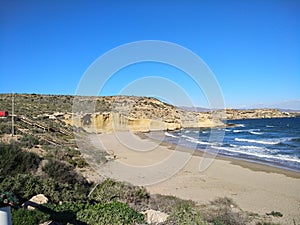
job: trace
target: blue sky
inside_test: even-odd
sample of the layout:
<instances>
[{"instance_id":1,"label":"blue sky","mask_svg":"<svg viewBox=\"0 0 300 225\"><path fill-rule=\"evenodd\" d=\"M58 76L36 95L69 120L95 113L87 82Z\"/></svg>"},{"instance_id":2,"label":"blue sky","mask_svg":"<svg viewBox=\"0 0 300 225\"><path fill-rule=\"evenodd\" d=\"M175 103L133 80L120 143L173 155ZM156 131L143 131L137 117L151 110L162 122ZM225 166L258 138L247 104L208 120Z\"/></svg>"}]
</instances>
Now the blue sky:
<instances>
[{"instance_id":1,"label":"blue sky","mask_svg":"<svg viewBox=\"0 0 300 225\"><path fill-rule=\"evenodd\" d=\"M199 1L157 1L100 1L60 0L31 1L1 0L0 5L0 93L12 93L74 94L82 76L89 66L99 57L111 49L129 42L144 40L162 40L176 43L189 49L201 57L214 73L222 90L226 107L241 107L282 106L300 109L300 1L279 0L211 1L207 0ZM156 76L165 77L181 86L196 106L207 106L205 95L198 90L186 76L181 77L175 69L145 64L134 67L126 68L113 76L101 93L105 95L117 95L133 81L148 76ZM144 94L134 87L129 94ZM178 104L185 104L179 100Z\"/></svg>"}]
</instances>

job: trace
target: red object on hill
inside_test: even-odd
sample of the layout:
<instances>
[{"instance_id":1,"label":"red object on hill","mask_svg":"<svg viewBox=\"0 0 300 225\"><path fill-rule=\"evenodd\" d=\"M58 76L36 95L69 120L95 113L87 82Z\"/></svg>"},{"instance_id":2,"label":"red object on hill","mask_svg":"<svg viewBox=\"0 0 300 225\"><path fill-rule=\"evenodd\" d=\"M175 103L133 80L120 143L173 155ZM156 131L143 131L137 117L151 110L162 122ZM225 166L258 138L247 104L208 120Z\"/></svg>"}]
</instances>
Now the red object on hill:
<instances>
[{"instance_id":1,"label":"red object on hill","mask_svg":"<svg viewBox=\"0 0 300 225\"><path fill-rule=\"evenodd\" d=\"M8 111L0 111L0 117L7 117L8 115Z\"/></svg>"}]
</instances>

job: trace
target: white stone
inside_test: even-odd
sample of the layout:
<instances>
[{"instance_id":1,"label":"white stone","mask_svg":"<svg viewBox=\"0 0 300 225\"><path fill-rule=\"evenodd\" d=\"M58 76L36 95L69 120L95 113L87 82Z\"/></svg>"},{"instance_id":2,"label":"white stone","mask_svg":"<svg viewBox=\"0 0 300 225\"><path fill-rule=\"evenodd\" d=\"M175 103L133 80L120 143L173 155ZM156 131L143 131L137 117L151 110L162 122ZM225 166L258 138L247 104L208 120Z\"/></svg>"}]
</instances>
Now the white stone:
<instances>
[{"instance_id":1,"label":"white stone","mask_svg":"<svg viewBox=\"0 0 300 225\"><path fill-rule=\"evenodd\" d=\"M167 214L163 212L158 211L150 209L151 210L147 210L142 214L146 215L146 220L148 224L154 224L161 223L166 221L168 217L168 214Z\"/></svg>"},{"instance_id":2,"label":"white stone","mask_svg":"<svg viewBox=\"0 0 300 225\"><path fill-rule=\"evenodd\" d=\"M38 194L38 195L32 197L29 201L25 202L22 206L29 210L33 210L36 208L32 206L31 205L33 204L31 203L40 205L45 204L48 202L48 198L42 194Z\"/></svg>"}]
</instances>

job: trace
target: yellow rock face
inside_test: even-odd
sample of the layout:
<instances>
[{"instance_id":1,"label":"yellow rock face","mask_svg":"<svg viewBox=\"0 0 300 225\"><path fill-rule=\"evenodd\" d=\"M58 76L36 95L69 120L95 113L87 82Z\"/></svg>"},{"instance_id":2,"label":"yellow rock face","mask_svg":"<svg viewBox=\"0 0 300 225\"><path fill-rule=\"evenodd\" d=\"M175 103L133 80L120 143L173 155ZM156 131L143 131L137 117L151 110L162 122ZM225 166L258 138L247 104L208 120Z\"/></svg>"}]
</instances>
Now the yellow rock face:
<instances>
[{"instance_id":1,"label":"yellow rock face","mask_svg":"<svg viewBox=\"0 0 300 225\"><path fill-rule=\"evenodd\" d=\"M70 116L72 115L65 116L65 122L70 125L80 127L89 132L96 132L94 133L103 132L126 131L126 130L146 132L152 131L171 130L176 130L181 128L192 127L196 128L199 127L208 127L221 126L222 124L221 122L217 123L212 121L211 119L203 118L195 118L187 120L183 120L178 122L167 122L160 120L156 119L141 119L129 118L118 113L102 113L104 114L94 113L96 114L76 115Z\"/></svg>"}]
</instances>

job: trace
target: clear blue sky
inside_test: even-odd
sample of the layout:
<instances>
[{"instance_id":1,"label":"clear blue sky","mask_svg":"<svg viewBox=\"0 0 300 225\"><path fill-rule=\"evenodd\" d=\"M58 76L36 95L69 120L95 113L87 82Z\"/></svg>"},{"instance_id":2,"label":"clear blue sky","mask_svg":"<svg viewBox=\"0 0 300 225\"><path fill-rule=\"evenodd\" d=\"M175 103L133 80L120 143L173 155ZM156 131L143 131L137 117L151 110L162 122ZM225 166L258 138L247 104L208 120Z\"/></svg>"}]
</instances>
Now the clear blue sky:
<instances>
[{"instance_id":1,"label":"clear blue sky","mask_svg":"<svg viewBox=\"0 0 300 225\"><path fill-rule=\"evenodd\" d=\"M231 107L271 106L300 107L300 1L281 0L209 1L175 1L142 0L104 1L58 0L32 1L0 0L0 93L12 93L75 94L77 86L83 74L92 62L109 50L125 43L142 40L162 40L176 43L189 49L201 57L215 74L223 92L226 106ZM176 78L176 71L166 70L168 80L175 73L174 82L179 82L198 106L205 105L203 98L189 81ZM113 78L101 94L110 95L118 94L125 84L133 80L128 74L119 79ZM139 68L123 70L133 73L135 79L145 76L164 76L163 68L153 67L147 71L147 66L140 66L144 69Z\"/></svg>"}]
</instances>

